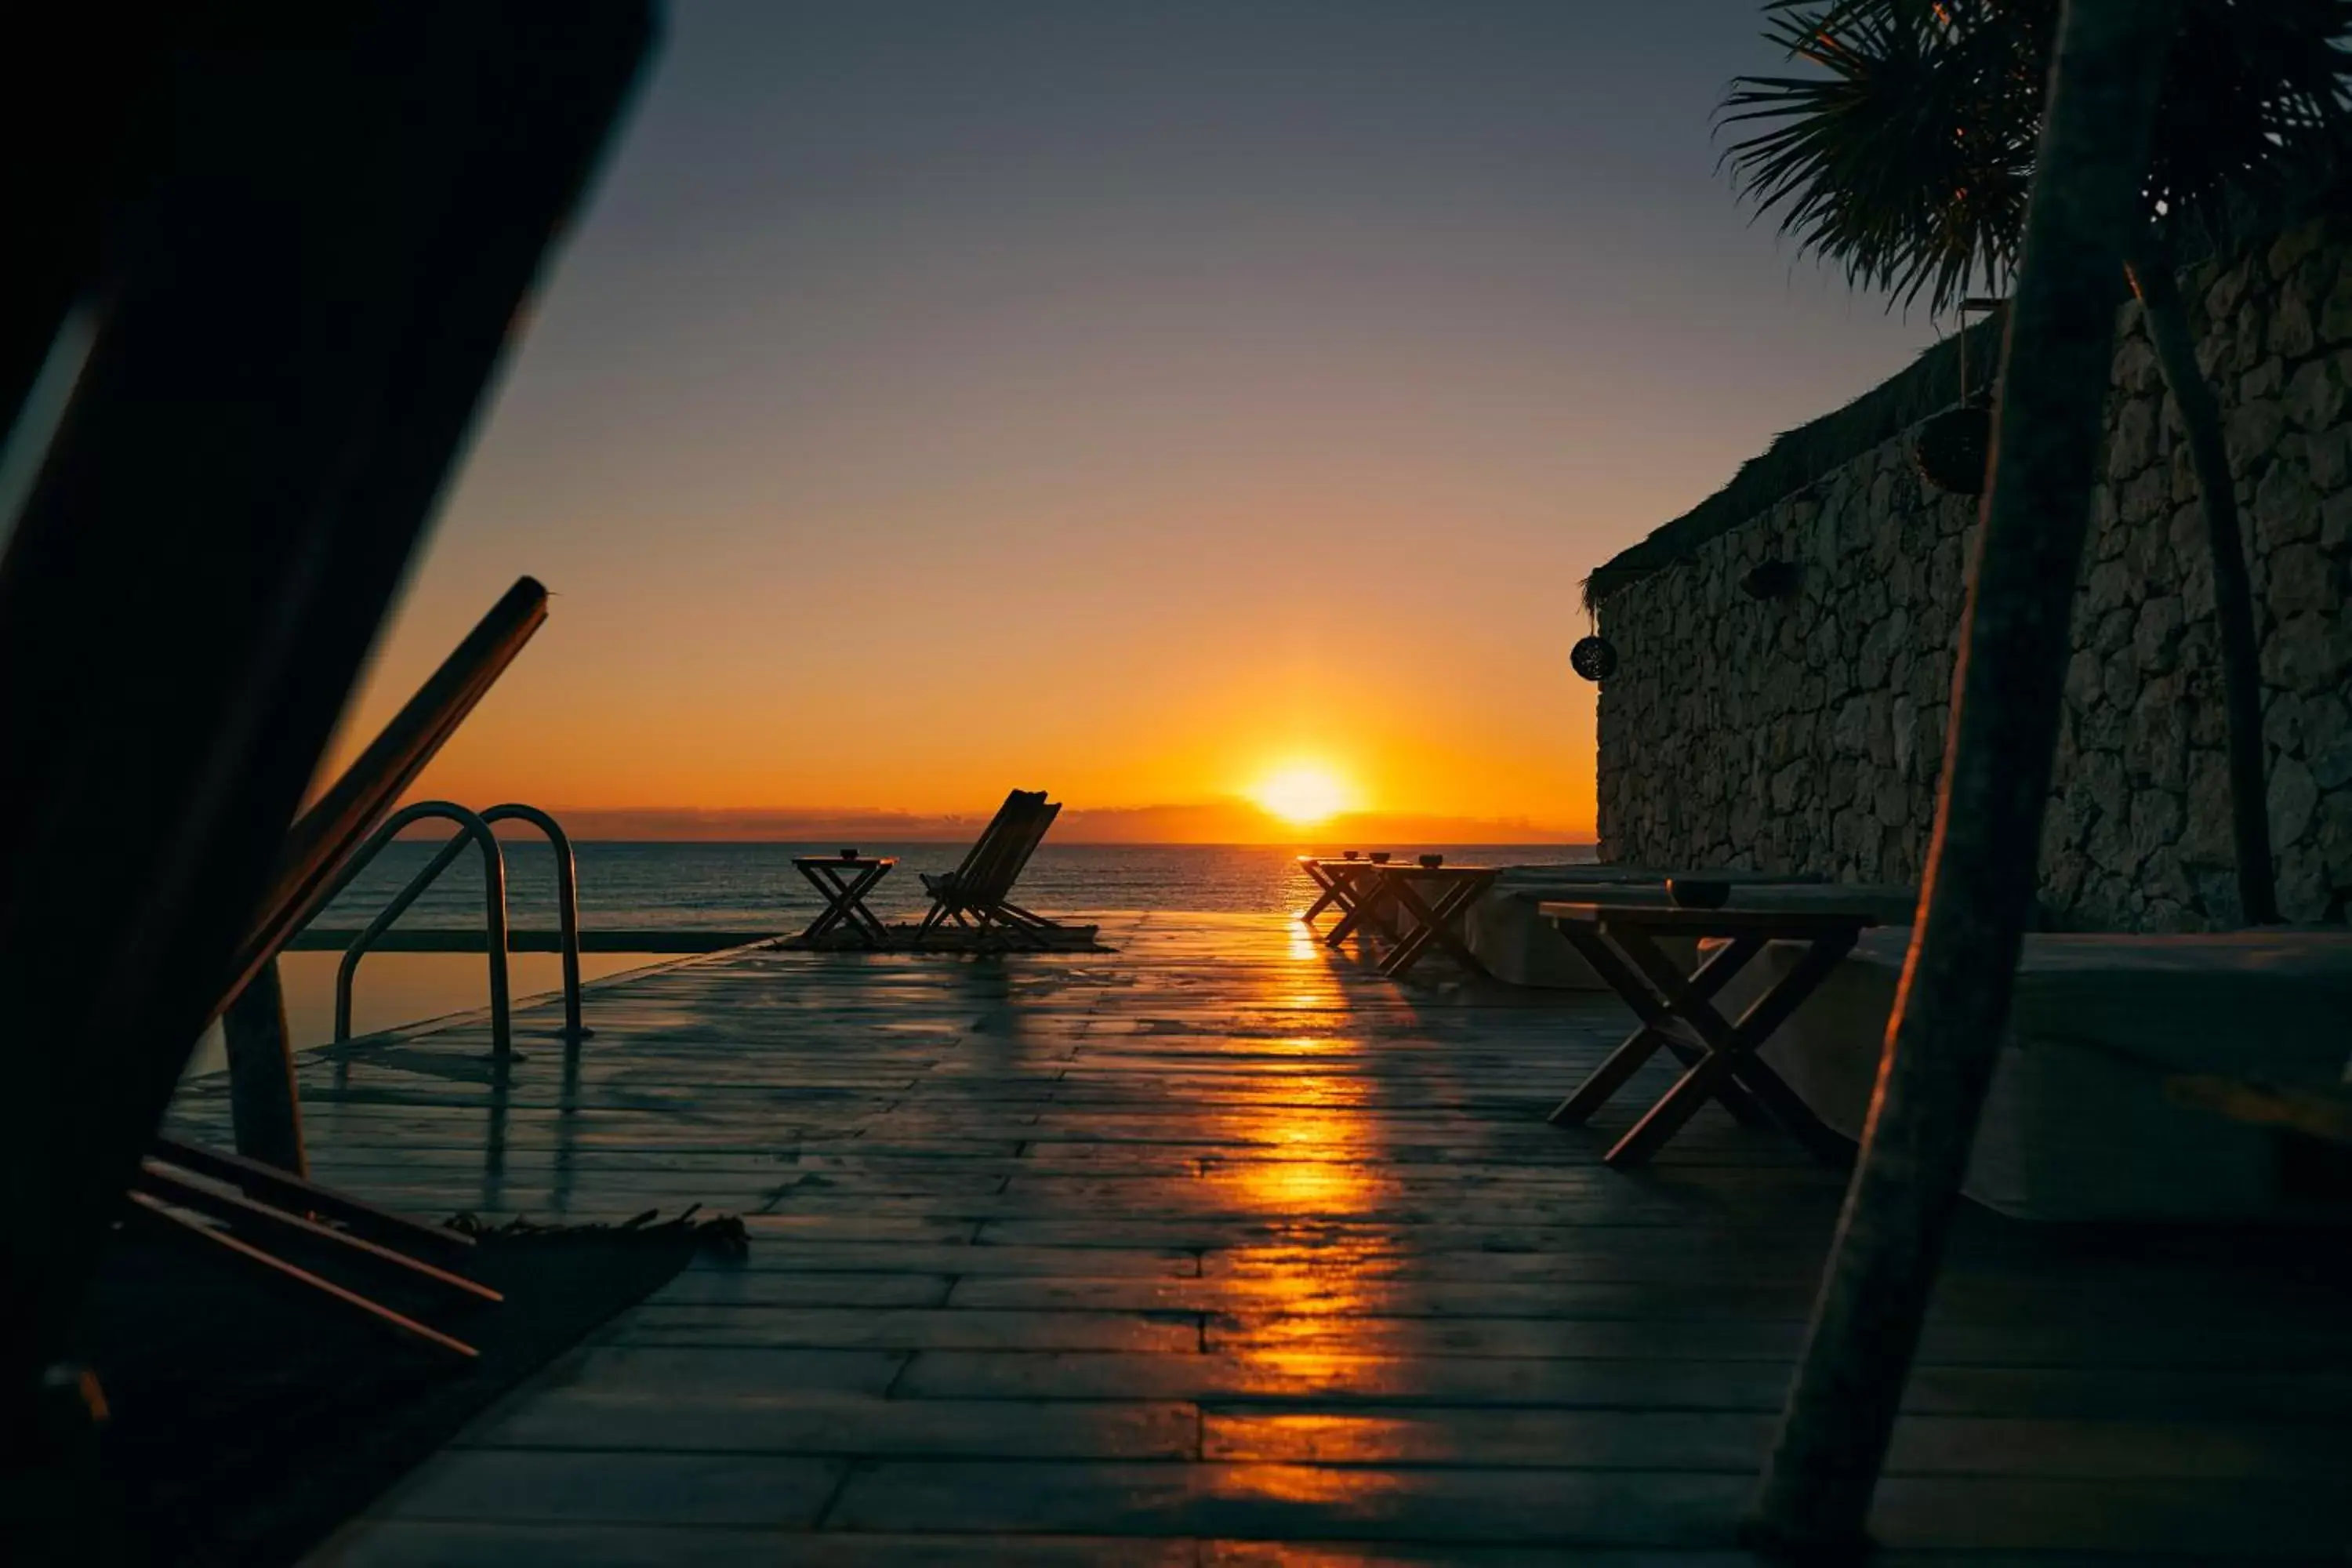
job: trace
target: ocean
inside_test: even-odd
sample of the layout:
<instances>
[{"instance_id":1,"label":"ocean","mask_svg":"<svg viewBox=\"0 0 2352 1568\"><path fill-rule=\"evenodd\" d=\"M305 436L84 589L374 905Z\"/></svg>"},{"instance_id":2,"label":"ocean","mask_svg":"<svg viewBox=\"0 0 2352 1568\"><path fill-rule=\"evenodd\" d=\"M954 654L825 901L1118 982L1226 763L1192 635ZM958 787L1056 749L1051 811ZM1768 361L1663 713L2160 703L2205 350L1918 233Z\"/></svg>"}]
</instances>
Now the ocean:
<instances>
[{"instance_id":1,"label":"ocean","mask_svg":"<svg viewBox=\"0 0 2352 1568\"><path fill-rule=\"evenodd\" d=\"M845 844L584 842L574 847L583 928L718 930L788 932L804 924L823 906L791 862L795 856L836 853ZM1049 845L1041 847L1020 880L1017 895L1023 905L1056 917L1149 908L1208 912L1271 911L1297 908L1307 883L1295 864L1297 847L1259 846ZM437 843L403 841L390 847L316 923L344 929L363 925L433 857ZM899 864L868 900L884 919L917 916L927 906L917 874L953 869L969 847L962 843L855 845L865 854L895 857ZM553 858L543 840L506 844L510 924L520 929L554 929ZM469 854L404 916L403 925L428 929L478 928L483 910L479 860ZM1433 846L1455 862L1528 864L1590 861L1591 846Z\"/></svg>"},{"instance_id":2,"label":"ocean","mask_svg":"<svg viewBox=\"0 0 2352 1568\"><path fill-rule=\"evenodd\" d=\"M794 856L836 853L842 843L586 842L574 846L583 929L681 929L789 933L803 926L823 905L791 863ZM1285 911L1302 908L1310 890L1294 858L1317 846L1048 845L1038 849L1015 893L1024 906L1059 919L1142 909L1211 912ZM480 954L377 952L364 959L354 984L353 1030L364 1034L486 1005L487 962ZM368 922L439 849L438 841L420 840L392 844L317 920L323 928L353 929ZM336 952L298 951L280 959L291 1035L299 1049L331 1042ZM896 857L898 865L868 900L884 919L915 918L927 906L917 873L953 869L969 847L963 843L856 845L864 853ZM509 926L519 930L555 930L553 857L543 841L519 839L505 844ZM451 868L402 918L404 929L478 929L484 913L480 861L470 853ZM1591 846L1431 846L1456 863L1563 864L1591 859ZM518 1000L554 990L561 983L554 954L516 953L509 956L510 990ZM590 980L668 960L646 954L583 954L583 976ZM190 1073L215 1070L225 1063L216 1029L197 1049Z\"/></svg>"}]
</instances>

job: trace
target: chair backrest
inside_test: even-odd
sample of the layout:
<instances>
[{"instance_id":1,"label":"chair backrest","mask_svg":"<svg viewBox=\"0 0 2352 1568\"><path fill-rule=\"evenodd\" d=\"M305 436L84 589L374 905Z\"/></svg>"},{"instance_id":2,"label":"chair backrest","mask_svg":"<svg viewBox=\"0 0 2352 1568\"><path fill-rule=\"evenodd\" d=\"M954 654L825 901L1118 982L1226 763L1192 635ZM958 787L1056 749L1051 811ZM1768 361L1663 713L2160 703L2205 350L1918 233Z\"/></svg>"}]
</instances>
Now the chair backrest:
<instances>
[{"instance_id":1,"label":"chair backrest","mask_svg":"<svg viewBox=\"0 0 2352 1568\"><path fill-rule=\"evenodd\" d=\"M1027 857L1028 849L1039 829L1038 821L1046 809L1045 791L1023 792L1016 809L1008 815L985 853L977 858L968 877L958 883L960 899L966 908L986 908L1002 900Z\"/></svg>"},{"instance_id":2,"label":"chair backrest","mask_svg":"<svg viewBox=\"0 0 2352 1568\"><path fill-rule=\"evenodd\" d=\"M958 887L967 885L982 869L983 862L1000 852L1000 844L1006 833L1024 820L1035 802L1043 802L1044 792L1028 793L1015 788L1009 793L998 811L973 843L951 875L951 884Z\"/></svg>"},{"instance_id":3,"label":"chair backrest","mask_svg":"<svg viewBox=\"0 0 2352 1568\"><path fill-rule=\"evenodd\" d=\"M985 882L975 886L966 896L972 905L983 907L1004 901L1062 808L1059 803L1046 802L1044 792L1036 792L1032 811L1017 830L1008 834L1002 857L991 867Z\"/></svg>"},{"instance_id":4,"label":"chair backrest","mask_svg":"<svg viewBox=\"0 0 2352 1568\"><path fill-rule=\"evenodd\" d=\"M955 904L965 909L982 909L1003 901L1060 808L1047 801L1045 792L1014 790L958 869L950 885Z\"/></svg>"}]
</instances>

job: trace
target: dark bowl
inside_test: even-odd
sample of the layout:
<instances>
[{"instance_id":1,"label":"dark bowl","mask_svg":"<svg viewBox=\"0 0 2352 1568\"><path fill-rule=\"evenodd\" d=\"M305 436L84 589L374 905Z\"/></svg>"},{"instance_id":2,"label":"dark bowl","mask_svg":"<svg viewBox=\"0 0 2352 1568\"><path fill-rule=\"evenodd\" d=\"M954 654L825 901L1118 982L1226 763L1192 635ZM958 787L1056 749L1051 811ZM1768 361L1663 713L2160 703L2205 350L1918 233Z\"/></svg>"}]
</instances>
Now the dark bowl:
<instances>
[{"instance_id":1,"label":"dark bowl","mask_svg":"<svg viewBox=\"0 0 2352 1568\"><path fill-rule=\"evenodd\" d=\"M1358 859L1360 856L1360 851L1353 849L1349 849L1343 852L1343 858L1351 861Z\"/></svg>"},{"instance_id":2,"label":"dark bowl","mask_svg":"<svg viewBox=\"0 0 2352 1568\"><path fill-rule=\"evenodd\" d=\"M1730 884L1720 880L1687 879L1669 879L1666 883L1667 895L1672 903L1680 908L1708 910L1720 909L1727 903L1730 891Z\"/></svg>"},{"instance_id":3,"label":"dark bowl","mask_svg":"<svg viewBox=\"0 0 2352 1568\"><path fill-rule=\"evenodd\" d=\"M1391 858L1391 853L1387 851L1370 852L1369 859L1377 864L1386 864Z\"/></svg>"},{"instance_id":4,"label":"dark bowl","mask_svg":"<svg viewBox=\"0 0 2352 1568\"><path fill-rule=\"evenodd\" d=\"M840 858L845 861L852 861L857 858L857 849L851 847L845 847L840 850Z\"/></svg>"},{"instance_id":5,"label":"dark bowl","mask_svg":"<svg viewBox=\"0 0 2352 1568\"><path fill-rule=\"evenodd\" d=\"M1444 855L1432 853L1420 855L1417 858L1419 865L1424 868L1436 869L1444 865Z\"/></svg>"}]
</instances>

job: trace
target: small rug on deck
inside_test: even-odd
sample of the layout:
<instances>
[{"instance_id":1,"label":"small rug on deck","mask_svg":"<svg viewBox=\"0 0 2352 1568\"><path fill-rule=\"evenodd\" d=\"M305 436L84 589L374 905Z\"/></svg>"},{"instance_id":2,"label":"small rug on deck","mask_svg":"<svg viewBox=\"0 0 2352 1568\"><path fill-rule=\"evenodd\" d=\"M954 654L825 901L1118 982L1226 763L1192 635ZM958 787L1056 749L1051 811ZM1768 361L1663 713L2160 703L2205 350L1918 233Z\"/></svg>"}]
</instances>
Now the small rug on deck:
<instances>
[{"instance_id":1,"label":"small rug on deck","mask_svg":"<svg viewBox=\"0 0 2352 1568\"><path fill-rule=\"evenodd\" d=\"M785 938L775 945L793 951L919 952L938 953L1108 952L1116 950L1100 943L1097 925L1058 925L1042 930L1030 928L1011 935L1000 928L984 931L945 924L923 934L918 946L919 926L911 922L886 926L883 943L878 949L859 933L838 928L812 942L803 934Z\"/></svg>"},{"instance_id":2,"label":"small rug on deck","mask_svg":"<svg viewBox=\"0 0 2352 1568\"><path fill-rule=\"evenodd\" d=\"M80 1326L81 1356L99 1376L110 1415L99 1436L92 1494L60 1476L52 1487L20 1470L0 1495L15 1531L37 1530L30 1556L0 1550L9 1562L213 1565L290 1564L455 1435L469 1419L610 1319L662 1286L700 1249L740 1256L743 1230L735 1219L696 1219L692 1212L663 1224L646 1215L625 1226L484 1228L462 1215L452 1223L478 1236L478 1246L456 1263L437 1253L430 1258L502 1292L505 1301L458 1310L368 1277L373 1298L471 1343L480 1354L470 1363L394 1335L365 1318L182 1244L127 1230L115 1237Z\"/></svg>"}]
</instances>

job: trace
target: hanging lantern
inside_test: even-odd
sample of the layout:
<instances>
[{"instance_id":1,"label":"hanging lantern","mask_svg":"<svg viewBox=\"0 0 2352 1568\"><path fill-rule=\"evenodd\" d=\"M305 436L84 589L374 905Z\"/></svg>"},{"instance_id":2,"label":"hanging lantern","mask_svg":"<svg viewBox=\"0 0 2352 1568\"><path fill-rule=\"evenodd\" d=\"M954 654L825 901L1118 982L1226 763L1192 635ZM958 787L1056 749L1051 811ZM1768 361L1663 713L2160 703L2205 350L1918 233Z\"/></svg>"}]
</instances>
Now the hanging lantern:
<instances>
[{"instance_id":1,"label":"hanging lantern","mask_svg":"<svg viewBox=\"0 0 2352 1568\"><path fill-rule=\"evenodd\" d=\"M1919 427L1912 448L1916 465L1926 481L1948 493L1966 496L1980 495L1985 488L1991 442L1991 383L1971 392L1969 370L1967 317L1971 311L1995 315L2007 302L1995 300L1969 300L1962 301L1959 353L1959 404L1927 418Z\"/></svg>"},{"instance_id":2,"label":"hanging lantern","mask_svg":"<svg viewBox=\"0 0 2352 1568\"><path fill-rule=\"evenodd\" d=\"M1599 635L1589 635L1577 642L1571 648L1570 661L1574 673L1590 681L1599 682L1611 677L1618 668L1619 657L1613 644Z\"/></svg>"},{"instance_id":3,"label":"hanging lantern","mask_svg":"<svg viewBox=\"0 0 2352 1568\"><path fill-rule=\"evenodd\" d=\"M1983 491L1990 457L1991 423L1990 408L1980 404L1954 407L1932 416L1921 426L1914 446L1914 459L1922 477L1938 489L1956 495L1975 496Z\"/></svg>"}]
</instances>

